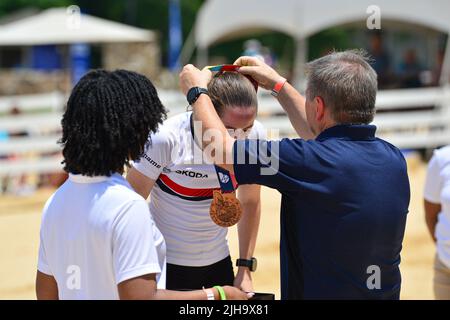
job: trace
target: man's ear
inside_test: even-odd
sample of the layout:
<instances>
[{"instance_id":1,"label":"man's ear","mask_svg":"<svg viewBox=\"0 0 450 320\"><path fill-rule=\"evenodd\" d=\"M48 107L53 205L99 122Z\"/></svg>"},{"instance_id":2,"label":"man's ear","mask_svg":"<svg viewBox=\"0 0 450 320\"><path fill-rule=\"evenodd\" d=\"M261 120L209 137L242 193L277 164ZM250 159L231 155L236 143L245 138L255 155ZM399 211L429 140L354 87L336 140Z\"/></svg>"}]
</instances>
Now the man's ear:
<instances>
[{"instance_id":1,"label":"man's ear","mask_svg":"<svg viewBox=\"0 0 450 320\"><path fill-rule=\"evenodd\" d=\"M315 102L316 112L316 121L320 122L321 121L324 119L325 115L325 105L324 101L321 96L320 98L319 96L314 98Z\"/></svg>"}]
</instances>

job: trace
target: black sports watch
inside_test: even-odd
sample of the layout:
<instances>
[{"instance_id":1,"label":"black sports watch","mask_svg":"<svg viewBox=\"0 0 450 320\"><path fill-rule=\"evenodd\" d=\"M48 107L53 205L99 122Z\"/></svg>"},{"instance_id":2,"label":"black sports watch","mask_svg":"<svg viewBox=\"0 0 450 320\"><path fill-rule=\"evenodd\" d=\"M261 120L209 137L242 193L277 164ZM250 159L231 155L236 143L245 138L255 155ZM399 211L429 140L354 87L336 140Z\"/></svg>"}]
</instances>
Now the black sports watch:
<instances>
[{"instance_id":1,"label":"black sports watch","mask_svg":"<svg viewBox=\"0 0 450 320\"><path fill-rule=\"evenodd\" d=\"M187 98L189 105L191 105L191 106L197 101L201 94L207 94L208 96L208 90L204 88L197 87L193 87L188 91Z\"/></svg>"},{"instance_id":2,"label":"black sports watch","mask_svg":"<svg viewBox=\"0 0 450 320\"><path fill-rule=\"evenodd\" d=\"M253 257L249 260L245 259L237 259L236 266L241 267L248 267L251 272L255 272L257 268L257 259Z\"/></svg>"}]
</instances>

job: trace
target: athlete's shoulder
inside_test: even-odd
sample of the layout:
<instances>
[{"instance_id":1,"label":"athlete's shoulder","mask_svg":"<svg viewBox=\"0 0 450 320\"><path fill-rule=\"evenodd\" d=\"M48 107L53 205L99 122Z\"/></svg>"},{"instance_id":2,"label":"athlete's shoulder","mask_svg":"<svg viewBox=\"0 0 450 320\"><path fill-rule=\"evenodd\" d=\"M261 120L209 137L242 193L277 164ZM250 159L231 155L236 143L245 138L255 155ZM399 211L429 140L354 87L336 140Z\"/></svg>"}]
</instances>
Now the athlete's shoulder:
<instances>
[{"instance_id":1,"label":"athlete's shoulder","mask_svg":"<svg viewBox=\"0 0 450 320\"><path fill-rule=\"evenodd\" d=\"M190 120L192 113L193 112L182 112L184 113L177 114L173 116L171 116L166 120L164 122L161 126L161 128L178 129L190 126Z\"/></svg>"},{"instance_id":2,"label":"athlete's shoulder","mask_svg":"<svg viewBox=\"0 0 450 320\"><path fill-rule=\"evenodd\" d=\"M178 114L167 119L164 123L160 125L157 132L150 135L150 139L152 143L156 143L156 144L160 143L175 142L179 140L180 135L182 135L184 131L188 130L190 123L190 118L189 113L181 113L183 114Z\"/></svg>"}]
</instances>

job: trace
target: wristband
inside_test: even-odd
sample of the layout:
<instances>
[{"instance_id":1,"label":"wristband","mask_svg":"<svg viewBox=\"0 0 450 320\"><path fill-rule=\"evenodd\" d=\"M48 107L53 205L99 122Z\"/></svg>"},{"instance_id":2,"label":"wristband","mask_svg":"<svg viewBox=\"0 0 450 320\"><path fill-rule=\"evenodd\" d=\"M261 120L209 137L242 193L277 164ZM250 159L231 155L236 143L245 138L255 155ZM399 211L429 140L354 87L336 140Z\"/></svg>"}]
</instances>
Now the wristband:
<instances>
[{"instance_id":1,"label":"wristband","mask_svg":"<svg viewBox=\"0 0 450 320\"><path fill-rule=\"evenodd\" d=\"M214 286L214 288L218 290L220 297L221 300L227 300L227 299L224 289L220 286Z\"/></svg>"},{"instance_id":2,"label":"wristband","mask_svg":"<svg viewBox=\"0 0 450 320\"><path fill-rule=\"evenodd\" d=\"M279 94L286 83L288 79L282 78L282 80L276 83L271 93L274 97L278 97Z\"/></svg>"},{"instance_id":3,"label":"wristband","mask_svg":"<svg viewBox=\"0 0 450 320\"><path fill-rule=\"evenodd\" d=\"M207 296L207 300L215 300L215 297L213 291L211 289L207 289L203 288L204 293L205 292Z\"/></svg>"}]
</instances>

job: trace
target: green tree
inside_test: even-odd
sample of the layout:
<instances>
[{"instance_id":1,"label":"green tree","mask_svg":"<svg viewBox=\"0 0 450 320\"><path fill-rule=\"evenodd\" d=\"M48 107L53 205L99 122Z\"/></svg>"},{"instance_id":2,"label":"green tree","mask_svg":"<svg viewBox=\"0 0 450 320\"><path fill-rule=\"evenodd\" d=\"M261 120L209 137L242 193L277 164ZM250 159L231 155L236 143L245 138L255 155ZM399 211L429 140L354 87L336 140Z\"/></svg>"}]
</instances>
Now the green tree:
<instances>
[{"instance_id":1,"label":"green tree","mask_svg":"<svg viewBox=\"0 0 450 320\"><path fill-rule=\"evenodd\" d=\"M131 24L143 28L158 31L162 51L163 61L165 64L168 48L169 0L98 0L94 1L90 0L0 0L0 18L15 11L29 7L41 9L46 9L52 7L63 7L75 4L80 6L82 12L111 20ZM197 12L205 0L180 0L182 19L183 36L185 40L194 25Z\"/></svg>"},{"instance_id":2,"label":"green tree","mask_svg":"<svg viewBox=\"0 0 450 320\"><path fill-rule=\"evenodd\" d=\"M169 8L169 0L99 0L95 1L87 0L77 0L76 2L82 9L86 13L108 19L131 24L141 28L153 30L158 32L159 36L164 64L166 63L166 58L168 50ZM195 22L196 14L205 0L180 0L182 19L183 37L186 39Z\"/></svg>"},{"instance_id":3,"label":"green tree","mask_svg":"<svg viewBox=\"0 0 450 320\"><path fill-rule=\"evenodd\" d=\"M68 6L73 3L73 1L67 0L0 0L0 18L15 11L29 7L41 9L45 9L53 7L59 7Z\"/></svg>"}]
</instances>

